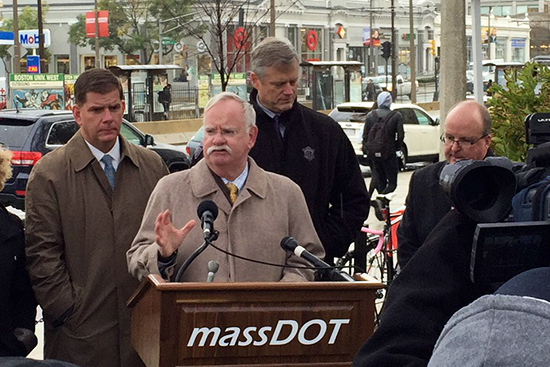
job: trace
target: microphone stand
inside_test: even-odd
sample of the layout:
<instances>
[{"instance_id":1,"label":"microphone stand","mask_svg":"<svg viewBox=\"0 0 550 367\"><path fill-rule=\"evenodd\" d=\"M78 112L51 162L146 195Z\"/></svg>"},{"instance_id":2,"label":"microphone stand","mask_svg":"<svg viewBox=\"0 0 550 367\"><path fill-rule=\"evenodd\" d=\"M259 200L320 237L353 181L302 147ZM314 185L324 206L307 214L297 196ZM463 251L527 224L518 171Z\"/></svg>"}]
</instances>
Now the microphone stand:
<instances>
[{"instance_id":1,"label":"microphone stand","mask_svg":"<svg viewBox=\"0 0 550 367\"><path fill-rule=\"evenodd\" d=\"M186 260L182 265L178 271L174 281L179 283L183 274L190 265L195 259L197 257L214 241L218 238L219 232L215 230L207 237L206 237L202 245L193 252Z\"/></svg>"},{"instance_id":2,"label":"microphone stand","mask_svg":"<svg viewBox=\"0 0 550 367\"><path fill-rule=\"evenodd\" d=\"M316 281L338 281L355 282L355 280L348 274L344 272L331 267L326 268L317 268L317 272Z\"/></svg>"}]
</instances>

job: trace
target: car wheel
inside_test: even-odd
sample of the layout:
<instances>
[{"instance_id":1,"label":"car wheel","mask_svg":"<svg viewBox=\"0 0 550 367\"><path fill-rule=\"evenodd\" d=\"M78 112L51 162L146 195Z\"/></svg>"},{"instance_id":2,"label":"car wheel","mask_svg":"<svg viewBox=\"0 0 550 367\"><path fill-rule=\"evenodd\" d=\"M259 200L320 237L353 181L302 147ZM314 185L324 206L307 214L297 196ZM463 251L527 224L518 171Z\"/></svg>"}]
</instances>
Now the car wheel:
<instances>
[{"instance_id":1,"label":"car wheel","mask_svg":"<svg viewBox=\"0 0 550 367\"><path fill-rule=\"evenodd\" d=\"M408 154L406 146L403 146L400 152L403 153L398 156L398 160L399 170L401 171L405 171L407 162Z\"/></svg>"}]
</instances>

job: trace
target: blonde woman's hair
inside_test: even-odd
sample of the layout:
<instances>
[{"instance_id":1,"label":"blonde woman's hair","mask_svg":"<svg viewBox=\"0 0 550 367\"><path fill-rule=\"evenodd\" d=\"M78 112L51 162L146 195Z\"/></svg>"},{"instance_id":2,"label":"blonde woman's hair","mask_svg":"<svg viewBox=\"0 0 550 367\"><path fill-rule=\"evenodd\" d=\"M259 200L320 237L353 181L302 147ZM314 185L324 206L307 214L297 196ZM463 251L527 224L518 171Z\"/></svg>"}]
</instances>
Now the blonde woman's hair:
<instances>
[{"instance_id":1,"label":"blonde woman's hair","mask_svg":"<svg viewBox=\"0 0 550 367\"><path fill-rule=\"evenodd\" d=\"M12 176L12 172L10 164L11 156L12 158L12 153L11 151L0 148L0 192L4 187L4 183Z\"/></svg>"}]
</instances>

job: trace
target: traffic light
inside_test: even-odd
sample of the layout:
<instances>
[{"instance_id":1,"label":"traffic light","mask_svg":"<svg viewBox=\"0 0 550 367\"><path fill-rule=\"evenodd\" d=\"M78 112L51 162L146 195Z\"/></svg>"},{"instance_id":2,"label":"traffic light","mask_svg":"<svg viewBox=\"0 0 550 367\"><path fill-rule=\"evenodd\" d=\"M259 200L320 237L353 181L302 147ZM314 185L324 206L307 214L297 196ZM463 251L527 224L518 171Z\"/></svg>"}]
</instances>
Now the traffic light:
<instances>
[{"instance_id":1,"label":"traffic light","mask_svg":"<svg viewBox=\"0 0 550 367\"><path fill-rule=\"evenodd\" d=\"M435 56L436 54L436 49L435 40L431 39L433 40L429 40L430 46L429 45L430 53L431 54Z\"/></svg>"},{"instance_id":2,"label":"traffic light","mask_svg":"<svg viewBox=\"0 0 550 367\"><path fill-rule=\"evenodd\" d=\"M386 41L381 45L382 47L382 57L387 60L388 59L391 57L391 50L392 46L391 42L387 41Z\"/></svg>"}]
</instances>

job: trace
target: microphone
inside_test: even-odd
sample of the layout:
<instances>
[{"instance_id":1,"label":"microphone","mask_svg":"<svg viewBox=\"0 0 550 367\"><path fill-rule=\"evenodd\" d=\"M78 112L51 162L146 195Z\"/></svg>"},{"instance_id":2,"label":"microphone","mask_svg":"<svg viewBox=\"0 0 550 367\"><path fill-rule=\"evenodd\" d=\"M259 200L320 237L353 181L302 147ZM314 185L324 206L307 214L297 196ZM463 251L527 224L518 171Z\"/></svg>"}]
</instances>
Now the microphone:
<instances>
[{"instance_id":1,"label":"microphone","mask_svg":"<svg viewBox=\"0 0 550 367\"><path fill-rule=\"evenodd\" d=\"M215 274L218 271L219 267L219 263L213 260L208 262L208 274L206 283L207 282L213 282Z\"/></svg>"},{"instance_id":2,"label":"microphone","mask_svg":"<svg viewBox=\"0 0 550 367\"><path fill-rule=\"evenodd\" d=\"M203 230L205 240L208 239L214 231L214 222L217 217L218 213L218 207L213 201L209 200L204 200L206 201L202 201L198 207L197 212L198 216L201 220L201 227Z\"/></svg>"},{"instance_id":3,"label":"microphone","mask_svg":"<svg viewBox=\"0 0 550 367\"><path fill-rule=\"evenodd\" d=\"M320 259L316 256L308 251L302 246L298 244L296 240L292 237L286 236L281 241L281 247L286 251L294 253L295 255L304 259L320 270L327 272L332 280L341 281L355 281L351 276L344 272L341 272L335 269L327 263Z\"/></svg>"},{"instance_id":4,"label":"microphone","mask_svg":"<svg viewBox=\"0 0 550 367\"><path fill-rule=\"evenodd\" d=\"M211 242L217 239L218 233L214 229L214 221L218 214L218 207L212 200L205 200L200 203L197 210L197 214L201 220L201 227L203 228L204 238L204 243L191 254L182 265L176 274L175 281L179 282L183 274L195 258L201 254Z\"/></svg>"}]
</instances>

